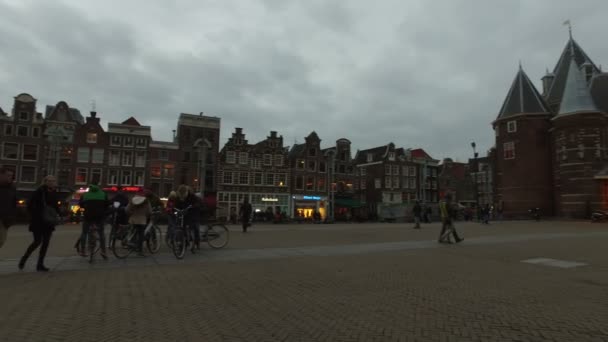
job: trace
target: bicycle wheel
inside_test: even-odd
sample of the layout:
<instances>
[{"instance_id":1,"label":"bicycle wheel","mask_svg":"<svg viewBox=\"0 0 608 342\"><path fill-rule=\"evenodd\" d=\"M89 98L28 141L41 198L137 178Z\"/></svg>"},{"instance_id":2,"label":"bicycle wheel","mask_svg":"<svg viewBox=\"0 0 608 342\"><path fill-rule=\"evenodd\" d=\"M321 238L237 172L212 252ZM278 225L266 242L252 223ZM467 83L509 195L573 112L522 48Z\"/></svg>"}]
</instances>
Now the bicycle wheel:
<instances>
[{"instance_id":1,"label":"bicycle wheel","mask_svg":"<svg viewBox=\"0 0 608 342\"><path fill-rule=\"evenodd\" d=\"M130 255L134 248L129 244L129 230L124 228L118 228L114 233L113 237L111 241L111 248L114 255L119 259L124 259Z\"/></svg>"},{"instance_id":2,"label":"bicycle wheel","mask_svg":"<svg viewBox=\"0 0 608 342\"><path fill-rule=\"evenodd\" d=\"M177 259L183 259L184 256L186 251L186 237L184 231L181 229L176 229L173 233L173 239L172 243L173 247L172 249L173 253Z\"/></svg>"},{"instance_id":3,"label":"bicycle wheel","mask_svg":"<svg viewBox=\"0 0 608 342\"><path fill-rule=\"evenodd\" d=\"M220 249L224 247L228 244L229 238L229 231L225 225L221 224L215 224L210 226L206 234L207 236L207 242L209 246L215 249Z\"/></svg>"},{"instance_id":4,"label":"bicycle wheel","mask_svg":"<svg viewBox=\"0 0 608 342\"><path fill-rule=\"evenodd\" d=\"M94 262L94 257L96 253L97 253L99 249L99 245L98 241L99 241L98 233L95 229L95 231L89 233L88 240L89 264L90 263Z\"/></svg>"},{"instance_id":5,"label":"bicycle wheel","mask_svg":"<svg viewBox=\"0 0 608 342\"><path fill-rule=\"evenodd\" d=\"M151 228L149 233L146 237L146 242L147 248L151 254L155 254L156 253L160 250L161 242L161 231L159 227L155 225Z\"/></svg>"}]
</instances>

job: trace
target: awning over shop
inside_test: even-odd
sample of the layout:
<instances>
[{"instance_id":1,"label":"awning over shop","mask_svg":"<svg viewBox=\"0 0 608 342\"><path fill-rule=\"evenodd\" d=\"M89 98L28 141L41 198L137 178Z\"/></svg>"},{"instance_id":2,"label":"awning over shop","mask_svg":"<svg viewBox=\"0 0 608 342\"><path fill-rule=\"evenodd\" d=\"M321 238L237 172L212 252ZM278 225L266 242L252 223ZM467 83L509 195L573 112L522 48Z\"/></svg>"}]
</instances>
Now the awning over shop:
<instances>
[{"instance_id":1,"label":"awning over shop","mask_svg":"<svg viewBox=\"0 0 608 342\"><path fill-rule=\"evenodd\" d=\"M358 208L362 206L362 204L359 200L353 199L335 199L335 206L339 206L349 208Z\"/></svg>"}]
</instances>

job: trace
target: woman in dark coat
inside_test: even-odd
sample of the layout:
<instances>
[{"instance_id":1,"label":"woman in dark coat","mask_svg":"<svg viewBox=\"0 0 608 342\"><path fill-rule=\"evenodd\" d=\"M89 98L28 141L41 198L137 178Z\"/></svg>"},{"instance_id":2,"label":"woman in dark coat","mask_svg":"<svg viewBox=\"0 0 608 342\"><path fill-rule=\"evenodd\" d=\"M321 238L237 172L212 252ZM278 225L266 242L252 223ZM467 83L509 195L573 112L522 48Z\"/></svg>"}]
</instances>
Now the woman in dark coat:
<instances>
[{"instance_id":1,"label":"woman in dark coat","mask_svg":"<svg viewBox=\"0 0 608 342\"><path fill-rule=\"evenodd\" d=\"M57 179L53 176L47 176L43 181L43 185L36 190L32 195L27 204L27 209L31 220L29 229L33 234L34 241L30 245L21 259L19 263L19 269L23 269L28 258L39 246L41 246L37 264L37 271L42 272L46 272L50 270L44 264L44 259L46 255L52 234L55 229L56 222L47 222L44 217L45 205L55 210L58 217L60 212L58 203L59 197L56 190L57 186Z\"/></svg>"}]
</instances>

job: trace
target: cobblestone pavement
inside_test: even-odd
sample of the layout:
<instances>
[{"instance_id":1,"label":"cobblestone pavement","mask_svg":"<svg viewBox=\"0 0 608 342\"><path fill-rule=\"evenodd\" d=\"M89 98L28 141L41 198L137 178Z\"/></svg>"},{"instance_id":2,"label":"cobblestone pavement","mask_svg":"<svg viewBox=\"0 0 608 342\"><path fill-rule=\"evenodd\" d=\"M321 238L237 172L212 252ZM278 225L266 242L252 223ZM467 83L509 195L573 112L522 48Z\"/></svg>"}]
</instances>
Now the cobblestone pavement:
<instances>
[{"instance_id":1,"label":"cobblestone pavement","mask_svg":"<svg viewBox=\"0 0 608 342\"><path fill-rule=\"evenodd\" d=\"M448 341L608 341L608 259L605 246L608 241L608 226L576 222L505 222L487 227L471 224L458 225L466 239L461 245L440 245L436 244L437 224L418 232L401 225L257 226L250 235L232 232L230 249L214 251L206 249L177 263L165 250L155 257L102 261L90 266L83 260L72 256L71 245L78 232L72 227L59 229L53 241L49 262L56 270L47 274L14 271L16 258L28 242L29 236L18 228L10 231L8 244L0 252L0 292L5 296L0 311L0 341ZM587 264L569 269L521 262L533 258L550 258Z\"/></svg>"}]
</instances>

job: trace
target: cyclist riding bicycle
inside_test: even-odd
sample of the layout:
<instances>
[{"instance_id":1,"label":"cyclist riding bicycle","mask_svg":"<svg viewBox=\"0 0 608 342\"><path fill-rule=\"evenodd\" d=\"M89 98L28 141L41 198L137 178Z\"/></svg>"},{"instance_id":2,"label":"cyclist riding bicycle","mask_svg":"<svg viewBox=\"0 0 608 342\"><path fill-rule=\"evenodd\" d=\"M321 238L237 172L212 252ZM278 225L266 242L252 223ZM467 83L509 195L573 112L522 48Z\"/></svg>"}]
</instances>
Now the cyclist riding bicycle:
<instances>
[{"instance_id":1,"label":"cyclist riding bicycle","mask_svg":"<svg viewBox=\"0 0 608 342\"><path fill-rule=\"evenodd\" d=\"M91 225L96 225L99 234L101 250L101 254L104 259L107 259L104 229L105 219L107 215L110 203L107 194L101 190L96 182L90 185L88 192L84 193L80 201L80 207L84 209L84 220L82 226L82 233L80 239L80 248L79 252L81 256L86 257L85 246Z\"/></svg>"}]
</instances>

